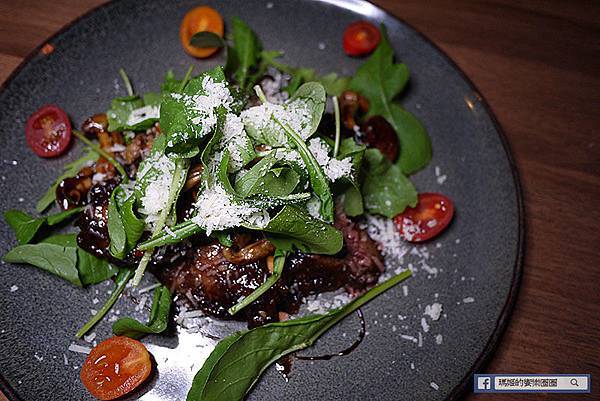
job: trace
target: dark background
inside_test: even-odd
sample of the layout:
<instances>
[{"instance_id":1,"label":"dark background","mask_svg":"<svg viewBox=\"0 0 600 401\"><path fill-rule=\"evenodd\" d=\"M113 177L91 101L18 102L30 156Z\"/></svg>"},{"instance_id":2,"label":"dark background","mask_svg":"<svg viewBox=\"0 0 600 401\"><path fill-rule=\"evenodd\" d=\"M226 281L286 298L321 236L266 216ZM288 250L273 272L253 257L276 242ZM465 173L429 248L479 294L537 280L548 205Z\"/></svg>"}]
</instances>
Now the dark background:
<instances>
[{"instance_id":1,"label":"dark background","mask_svg":"<svg viewBox=\"0 0 600 401\"><path fill-rule=\"evenodd\" d=\"M600 2L568 1L426 1L377 0L376 3L415 27L435 42L465 71L489 102L508 138L523 184L526 212L526 252L523 282L513 315L499 347L485 370L491 373L591 373L594 381L600 379L600 238L598 231L600 219ZM104 1L100 0L0 0L0 82L4 80L29 52L64 25ZM597 399L598 389L594 384L596 395L486 395L485 399L504 400ZM485 397L470 395L467 400Z\"/></svg>"}]
</instances>

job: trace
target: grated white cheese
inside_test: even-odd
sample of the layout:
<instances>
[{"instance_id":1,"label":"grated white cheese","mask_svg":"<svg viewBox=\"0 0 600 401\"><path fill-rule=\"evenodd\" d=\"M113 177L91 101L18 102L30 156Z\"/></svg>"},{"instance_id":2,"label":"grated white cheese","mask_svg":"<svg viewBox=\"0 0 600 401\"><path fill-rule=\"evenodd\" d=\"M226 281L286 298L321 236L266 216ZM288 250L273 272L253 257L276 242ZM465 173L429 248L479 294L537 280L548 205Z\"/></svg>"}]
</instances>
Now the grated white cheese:
<instances>
[{"instance_id":1,"label":"grated white cheese","mask_svg":"<svg viewBox=\"0 0 600 401\"><path fill-rule=\"evenodd\" d=\"M144 287L138 290L139 295L140 294L151 291L152 290L156 288L161 286L161 284L160 283L157 283Z\"/></svg>"},{"instance_id":2,"label":"grated white cheese","mask_svg":"<svg viewBox=\"0 0 600 401\"><path fill-rule=\"evenodd\" d=\"M259 227L265 227L271 219L267 211L250 205L244 202L237 203L232 201L223 188L219 185L216 185L212 188L206 189L198 198L196 205L197 215L192 218L193 222L206 230L206 234L209 235L214 231L239 226L244 223Z\"/></svg>"},{"instance_id":3,"label":"grated white cheese","mask_svg":"<svg viewBox=\"0 0 600 401\"><path fill-rule=\"evenodd\" d=\"M439 334L435 336L435 340L438 345L442 344L443 340L443 338L442 334Z\"/></svg>"},{"instance_id":4,"label":"grated white cheese","mask_svg":"<svg viewBox=\"0 0 600 401\"><path fill-rule=\"evenodd\" d=\"M77 344L72 343L68 348L69 351L77 353L88 354L91 352L91 348L85 346L81 346Z\"/></svg>"},{"instance_id":5,"label":"grated white cheese","mask_svg":"<svg viewBox=\"0 0 600 401\"><path fill-rule=\"evenodd\" d=\"M423 316L421 319L421 326L423 330L425 333L429 332L430 327L425 318Z\"/></svg>"},{"instance_id":6,"label":"grated white cheese","mask_svg":"<svg viewBox=\"0 0 600 401\"><path fill-rule=\"evenodd\" d=\"M231 158L230 162L233 171L239 170L243 165L244 161L240 150L247 148L251 145L248 137L244 130L244 125L240 117L230 113L226 115L226 118L223 133L223 137L221 141L221 148L228 148Z\"/></svg>"},{"instance_id":7,"label":"grated white cheese","mask_svg":"<svg viewBox=\"0 0 600 401\"><path fill-rule=\"evenodd\" d=\"M401 263L404 256L408 253L410 249L402 239L395 223L390 219L370 215L366 215L366 222L360 225L361 229L366 229L369 236L380 245L382 254L393 258L395 264Z\"/></svg>"},{"instance_id":8,"label":"grated white cheese","mask_svg":"<svg viewBox=\"0 0 600 401\"><path fill-rule=\"evenodd\" d=\"M441 303L436 302L431 305L426 305L425 309L424 314L425 315L429 316L433 321L435 321L439 320L443 307Z\"/></svg>"},{"instance_id":9,"label":"grated white cheese","mask_svg":"<svg viewBox=\"0 0 600 401\"><path fill-rule=\"evenodd\" d=\"M175 163L165 155L160 156L149 160L145 163L144 167L138 176L143 177L147 174L153 174L145 189L144 194L141 199L142 206L138 211L146 216L145 220L147 224L152 225L157 221L161 212L167 205L170 190L173 179L173 174L175 170Z\"/></svg>"},{"instance_id":10,"label":"grated white cheese","mask_svg":"<svg viewBox=\"0 0 600 401\"><path fill-rule=\"evenodd\" d=\"M283 104L264 103L260 105L252 107L243 111L240 116L245 126L252 126L255 131L260 133L267 132L274 136L274 140L268 141L270 145L283 145L287 143L287 137L278 124L274 121L273 117L285 124L287 124L305 140L311 135L311 129L312 115L305 101L297 99L291 102Z\"/></svg>"},{"instance_id":11,"label":"grated white cheese","mask_svg":"<svg viewBox=\"0 0 600 401\"><path fill-rule=\"evenodd\" d=\"M96 337L96 333L94 332L93 332L88 335L84 335L83 338L85 342L92 343L93 341Z\"/></svg>"},{"instance_id":12,"label":"grated white cheese","mask_svg":"<svg viewBox=\"0 0 600 401\"><path fill-rule=\"evenodd\" d=\"M10 288L10 292L12 293L17 291L20 288L16 285L12 285Z\"/></svg>"},{"instance_id":13,"label":"grated white cheese","mask_svg":"<svg viewBox=\"0 0 600 401\"><path fill-rule=\"evenodd\" d=\"M307 209L310 215L315 218L317 219L321 219L322 217L320 213L321 202L316 196L312 196L306 204Z\"/></svg>"},{"instance_id":14,"label":"grated white cheese","mask_svg":"<svg viewBox=\"0 0 600 401\"><path fill-rule=\"evenodd\" d=\"M438 389L439 391L439 384L438 386L435 382L431 382L430 385L433 389L437 391Z\"/></svg>"},{"instance_id":15,"label":"grated white cheese","mask_svg":"<svg viewBox=\"0 0 600 401\"><path fill-rule=\"evenodd\" d=\"M141 122L142 122L148 119L158 119L160 115L160 110L159 106L152 105L148 105L132 110L128 118L127 123L128 126L134 126Z\"/></svg>"},{"instance_id":16,"label":"grated white cheese","mask_svg":"<svg viewBox=\"0 0 600 401\"><path fill-rule=\"evenodd\" d=\"M463 303L472 303L476 300L472 297L467 297L463 299Z\"/></svg>"},{"instance_id":17,"label":"grated white cheese","mask_svg":"<svg viewBox=\"0 0 600 401\"><path fill-rule=\"evenodd\" d=\"M352 175L352 165L351 158L347 157L342 160L329 157L329 147L324 141L319 138L314 138L309 141L309 149L319 164L323 169L326 175L332 182L342 177L346 177Z\"/></svg>"}]
</instances>

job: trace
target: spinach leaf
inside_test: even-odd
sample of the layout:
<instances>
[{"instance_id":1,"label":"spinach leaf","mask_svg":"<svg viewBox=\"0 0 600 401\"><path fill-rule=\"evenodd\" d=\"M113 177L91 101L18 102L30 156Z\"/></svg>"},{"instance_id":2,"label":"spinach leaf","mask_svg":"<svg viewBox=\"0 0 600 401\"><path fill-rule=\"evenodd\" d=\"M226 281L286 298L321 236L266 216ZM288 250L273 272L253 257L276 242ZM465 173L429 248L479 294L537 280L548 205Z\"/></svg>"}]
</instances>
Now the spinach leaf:
<instances>
[{"instance_id":1,"label":"spinach leaf","mask_svg":"<svg viewBox=\"0 0 600 401\"><path fill-rule=\"evenodd\" d=\"M160 95L152 93L148 93L142 98L136 95L116 98L111 101L111 108L107 111L108 123L108 131L124 131L128 130L135 131L141 131L152 127L159 118Z\"/></svg>"},{"instance_id":2,"label":"spinach leaf","mask_svg":"<svg viewBox=\"0 0 600 401\"><path fill-rule=\"evenodd\" d=\"M231 23L233 46L228 47L227 61L225 69L227 75L232 76L243 90L248 89L248 79L251 70L257 66L261 48L261 45L256 35L247 24L237 17L232 17Z\"/></svg>"},{"instance_id":3,"label":"spinach leaf","mask_svg":"<svg viewBox=\"0 0 600 401\"><path fill-rule=\"evenodd\" d=\"M11 263L26 263L47 271L78 286L82 286L77 267L77 251L75 247L67 247L50 243L40 243L38 244L27 244L17 246L4 255L4 261Z\"/></svg>"},{"instance_id":4,"label":"spinach leaf","mask_svg":"<svg viewBox=\"0 0 600 401\"><path fill-rule=\"evenodd\" d=\"M6 221L15 233L16 238L19 244L27 244L33 239L41 227L45 224L52 226L60 223L77 213L82 211L84 207L79 207L51 215L34 218L23 212L18 210L9 210L4 213L4 217Z\"/></svg>"},{"instance_id":5,"label":"spinach leaf","mask_svg":"<svg viewBox=\"0 0 600 401\"><path fill-rule=\"evenodd\" d=\"M241 115L246 131L250 137L254 139L256 143L269 145L275 147L287 146L288 141L283 128L274 122L273 118L290 126L299 133L304 141L315 133L318 127L325 109L326 94L322 85L316 82L310 82L300 86L293 96L282 105L267 103L244 110Z\"/></svg>"},{"instance_id":6,"label":"spinach leaf","mask_svg":"<svg viewBox=\"0 0 600 401\"><path fill-rule=\"evenodd\" d=\"M264 197L283 198L294 193L300 182L300 177L293 168L286 167L278 167L270 170L262 179L257 190L251 194Z\"/></svg>"},{"instance_id":7,"label":"spinach leaf","mask_svg":"<svg viewBox=\"0 0 600 401\"><path fill-rule=\"evenodd\" d=\"M119 270L116 266L103 259L98 258L78 247L77 248L77 252L78 262L77 267L81 281L84 286L96 284L103 282L116 275Z\"/></svg>"},{"instance_id":8,"label":"spinach leaf","mask_svg":"<svg viewBox=\"0 0 600 401\"><path fill-rule=\"evenodd\" d=\"M242 309L249 305L256 300L271 288L280 278L284 268L287 252L276 249L273 261L273 272L262 284L246 297L228 310L231 315L234 315Z\"/></svg>"},{"instance_id":9,"label":"spinach leaf","mask_svg":"<svg viewBox=\"0 0 600 401\"><path fill-rule=\"evenodd\" d=\"M273 323L250 330L236 333L220 342L195 377L187 397L187 401L215 401L220 400L241 401L257 381L266 368L283 356L310 346L327 331L346 317L373 299L412 275L409 271L405 271L373 288L343 307L322 315L313 315L277 323Z\"/></svg>"},{"instance_id":10,"label":"spinach leaf","mask_svg":"<svg viewBox=\"0 0 600 401\"><path fill-rule=\"evenodd\" d=\"M264 157L248 170L248 172L235 182L234 187L236 193L241 197L245 198L255 193L263 177L269 172L271 168L277 161L273 154L271 153Z\"/></svg>"},{"instance_id":11,"label":"spinach leaf","mask_svg":"<svg viewBox=\"0 0 600 401\"><path fill-rule=\"evenodd\" d=\"M366 150L364 159L365 163L363 171L365 172L364 181L361 188L364 200L365 209L370 213L379 214L389 218L393 218L404 210L407 206L414 207L417 203L417 193L415 187L411 182L402 172L399 166L395 164L391 164L387 158L376 148L371 148Z\"/></svg>"},{"instance_id":12,"label":"spinach leaf","mask_svg":"<svg viewBox=\"0 0 600 401\"><path fill-rule=\"evenodd\" d=\"M191 79L181 91L163 94L160 110L160 122L161 130L166 137L167 153L187 154L190 158L190 152L198 152L198 147L203 138L210 134L214 127L207 123L213 119L215 111L219 106L212 108L197 108L196 99L207 94L204 85L205 78L209 78L216 84L227 84L222 68L218 66L213 69L205 72Z\"/></svg>"},{"instance_id":13,"label":"spinach leaf","mask_svg":"<svg viewBox=\"0 0 600 401\"><path fill-rule=\"evenodd\" d=\"M364 208L363 197L359 188L359 187L352 183L351 185L347 187L343 194L343 205L344 211L348 217L352 217L361 216L364 212Z\"/></svg>"},{"instance_id":14,"label":"spinach leaf","mask_svg":"<svg viewBox=\"0 0 600 401\"><path fill-rule=\"evenodd\" d=\"M299 250L307 253L326 254L333 255L340 251L343 245L343 237L341 233L331 225L323 221L314 218L297 206L291 205L285 205L276 216L271 219L267 226L261 229L267 233L270 241L279 249L283 251L292 251Z\"/></svg>"},{"instance_id":15,"label":"spinach leaf","mask_svg":"<svg viewBox=\"0 0 600 401\"><path fill-rule=\"evenodd\" d=\"M381 29L381 40L375 51L364 64L360 67L350 83L350 88L358 92L367 98L369 102L369 116L376 115L381 115L392 125L398 136L400 143L400 153L398 163L403 173L410 174L419 170L427 165L431 159L432 152L430 139L423 125L410 113L393 100L404 88L408 80L409 75L408 68L403 64L394 64L393 59L393 50L388 40L385 28L382 24Z\"/></svg>"},{"instance_id":16,"label":"spinach leaf","mask_svg":"<svg viewBox=\"0 0 600 401\"><path fill-rule=\"evenodd\" d=\"M77 246L76 234L60 234L46 238L41 243L17 246L5 255L4 260L13 263L27 263L52 273L78 286L94 284L104 281L117 273L117 269L105 260L97 258Z\"/></svg>"},{"instance_id":17,"label":"spinach leaf","mask_svg":"<svg viewBox=\"0 0 600 401\"><path fill-rule=\"evenodd\" d=\"M36 205L36 210L40 213L49 207L56 199L56 188L64 179L76 176L79 171L89 163L95 162L98 158L98 154L89 148L86 148L86 153L78 159L64 166L64 171L53 183L43 196L38 201Z\"/></svg>"},{"instance_id":18,"label":"spinach leaf","mask_svg":"<svg viewBox=\"0 0 600 401\"><path fill-rule=\"evenodd\" d=\"M126 336L131 338L138 339L147 334L157 334L162 332L167 328L170 309L171 309L171 295L168 288L164 286L160 286L154 290L154 294L152 306L148 323L144 324L132 318L128 317L121 318L112 325L112 330L115 335Z\"/></svg>"},{"instance_id":19,"label":"spinach leaf","mask_svg":"<svg viewBox=\"0 0 600 401\"><path fill-rule=\"evenodd\" d=\"M342 186L341 193L343 193L342 202L345 212L348 216L353 217L361 215L364 213L363 197L360 189L359 176L366 148L364 145L357 144L353 138L347 138L341 141L339 152L336 158L343 159L350 156L353 165L354 177L350 178L346 177L342 178L341 182Z\"/></svg>"},{"instance_id":20,"label":"spinach leaf","mask_svg":"<svg viewBox=\"0 0 600 401\"><path fill-rule=\"evenodd\" d=\"M107 209L107 222L109 238L110 240L109 251L115 258L121 259L125 256L127 241L127 237L125 231L125 227L122 220L115 197L115 192L114 190L109 199L109 203Z\"/></svg>"},{"instance_id":21,"label":"spinach leaf","mask_svg":"<svg viewBox=\"0 0 600 401\"><path fill-rule=\"evenodd\" d=\"M124 257L127 252L134 248L137 242L143 233L145 226L144 222L136 216L133 210L134 204L136 200L132 195L128 196L122 187L118 186L111 195L107 211L108 216L107 221L110 243L109 250L112 255L120 259Z\"/></svg>"},{"instance_id":22,"label":"spinach leaf","mask_svg":"<svg viewBox=\"0 0 600 401\"><path fill-rule=\"evenodd\" d=\"M221 48L226 46L226 43L222 37L212 32L208 31L201 31L194 34L191 38L189 43L193 46L199 48Z\"/></svg>"},{"instance_id":23,"label":"spinach leaf","mask_svg":"<svg viewBox=\"0 0 600 401\"><path fill-rule=\"evenodd\" d=\"M115 279L115 287L106 302L94 316L93 315L76 334L76 338L80 338L84 335L102 319L107 314L118 299L129 281L133 276L133 271L127 268L120 268Z\"/></svg>"},{"instance_id":24,"label":"spinach leaf","mask_svg":"<svg viewBox=\"0 0 600 401\"><path fill-rule=\"evenodd\" d=\"M279 52L262 52L261 56L265 64L272 66L280 71L288 74L293 78L285 89L290 94L295 92L303 83L310 82L318 82L323 85L328 95L333 96L340 96L343 91L347 89L351 81L351 77L347 77L339 76L334 72L321 76L312 68L298 67L292 67L276 60L283 53Z\"/></svg>"},{"instance_id":25,"label":"spinach leaf","mask_svg":"<svg viewBox=\"0 0 600 401\"><path fill-rule=\"evenodd\" d=\"M291 143L295 146L303 161L309 174L311 186L314 192L321 202L320 210L323 217L328 221L332 222L334 215L334 205L331 190L327 179L317 160L312 154L300 136L286 124L281 123L277 118L272 117L283 130Z\"/></svg>"},{"instance_id":26,"label":"spinach leaf","mask_svg":"<svg viewBox=\"0 0 600 401\"><path fill-rule=\"evenodd\" d=\"M45 217L34 218L19 210L9 210L4 213L5 222L6 221L15 233L16 238L19 244L26 244L30 242L41 227L46 221Z\"/></svg>"}]
</instances>

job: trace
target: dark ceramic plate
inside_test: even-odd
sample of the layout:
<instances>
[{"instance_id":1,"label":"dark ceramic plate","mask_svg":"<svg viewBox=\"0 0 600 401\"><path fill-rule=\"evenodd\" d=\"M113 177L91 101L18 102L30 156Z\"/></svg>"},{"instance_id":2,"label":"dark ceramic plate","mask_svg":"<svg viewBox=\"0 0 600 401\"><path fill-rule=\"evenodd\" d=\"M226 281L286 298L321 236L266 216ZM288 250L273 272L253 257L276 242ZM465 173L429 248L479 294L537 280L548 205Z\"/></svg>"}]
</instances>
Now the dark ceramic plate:
<instances>
[{"instance_id":1,"label":"dark ceramic plate","mask_svg":"<svg viewBox=\"0 0 600 401\"><path fill-rule=\"evenodd\" d=\"M112 97L125 94L116 72L123 66L140 92L156 90L169 67L180 75L191 63L202 69L223 61L222 56L205 63L185 55L178 40L178 25L185 12L199 3L213 4L227 19L237 14L256 30L267 49L285 49L285 60L296 65L312 66L323 72L352 73L362 61L345 57L340 46L344 26L360 18L385 23L397 55L412 71L409 89L400 101L424 122L433 140L434 157L429 167L413 177L420 191L443 192L455 201L457 212L452 226L435 242L413 249L399 242L397 250L404 252L403 266L411 264L416 276L364 307L368 336L352 354L327 361L295 361L288 382L271 367L249 396L249 400L433 400L456 399L495 347L509 314L518 286L521 268L523 221L521 195L514 167L502 133L485 101L461 71L434 45L408 25L367 2L355 0L291 1L139 1L127 0L105 5L87 14L49 40L56 50L48 56L36 52L24 62L5 84L0 94L0 209L18 208L33 212L35 203L66 162L77 157L78 148L58 160L43 160L34 156L25 144L24 125L28 116L43 104L56 103L66 110L77 127L87 115L106 110ZM13 400L91 400L77 377L84 356L67 350L77 329L107 295L106 284L82 290L34 268L4 264L0 269L0 369L3 391ZM178 335L152 336L145 339L156 361L159 373L133 397L145 400L184 400L193 373L199 368L215 343L211 336L222 336L237 325L212 323L194 334L182 329ZM311 353L338 349L351 342L359 325L353 316L325 336ZM133 302L144 297L131 291L115 308L122 314L143 315ZM4 221L0 225L0 253L4 254L16 241ZM424 314L426 307L436 302L443 305L443 313L437 321ZM95 330L98 340L110 336L110 322L103 322ZM400 262L392 259L391 270Z\"/></svg>"}]
</instances>

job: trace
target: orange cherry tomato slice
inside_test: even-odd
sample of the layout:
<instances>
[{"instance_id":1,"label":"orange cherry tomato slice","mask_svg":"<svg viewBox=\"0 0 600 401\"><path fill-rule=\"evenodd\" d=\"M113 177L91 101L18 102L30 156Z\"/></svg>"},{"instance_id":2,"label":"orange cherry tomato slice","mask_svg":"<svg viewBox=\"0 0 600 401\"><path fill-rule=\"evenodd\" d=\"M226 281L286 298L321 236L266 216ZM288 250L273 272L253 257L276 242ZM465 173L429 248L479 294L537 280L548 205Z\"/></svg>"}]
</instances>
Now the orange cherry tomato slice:
<instances>
[{"instance_id":1,"label":"orange cherry tomato slice","mask_svg":"<svg viewBox=\"0 0 600 401\"><path fill-rule=\"evenodd\" d=\"M80 377L83 384L93 396L101 400L112 400L122 396L132 391L149 377L151 370L151 362L149 353L141 342L124 336L114 336L102 342L92 349L85 361L80 373Z\"/></svg>"},{"instance_id":2,"label":"orange cherry tomato slice","mask_svg":"<svg viewBox=\"0 0 600 401\"><path fill-rule=\"evenodd\" d=\"M426 241L440 234L448 225L452 219L454 212L454 206L452 201L444 195L435 193L423 193L418 195L418 205L414 208L408 208L402 213L395 217L394 220L402 237L409 242L419 242Z\"/></svg>"},{"instance_id":3,"label":"orange cherry tomato slice","mask_svg":"<svg viewBox=\"0 0 600 401\"><path fill-rule=\"evenodd\" d=\"M55 105L45 105L29 117L26 124L26 140L28 145L38 156L48 158L57 156L66 151L69 145L71 137L71 123L65 112L59 107Z\"/></svg>"},{"instance_id":4,"label":"orange cherry tomato slice","mask_svg":"<svg viewBox=\"0 0 600 401\"><path fill-rule=\"evenodd\" d=\"M357 57L368 55L376 48L380 40L380 32L378 28L369 22L363 21L358 21L349 25L344 32L343 41L343 47L346 54L350 56Z\"/></svg>"},{"instance_id":5,"label":"orange cherry tomato slice","mask_svg":"<svg viewBox=\"0 0 600 401\"><path fill-rule=\"evenodd\" d=\"M199 48L191 45L190 40L194 34L204 31L209 31L223 37L224 31L224 24L221 15L213 8L206 6L201 6L193 9L186 14L180 26L180 40L186 52L194 57L203 58L209 57L216 52L219 48Z\"/></svg>"}]
</instances>

